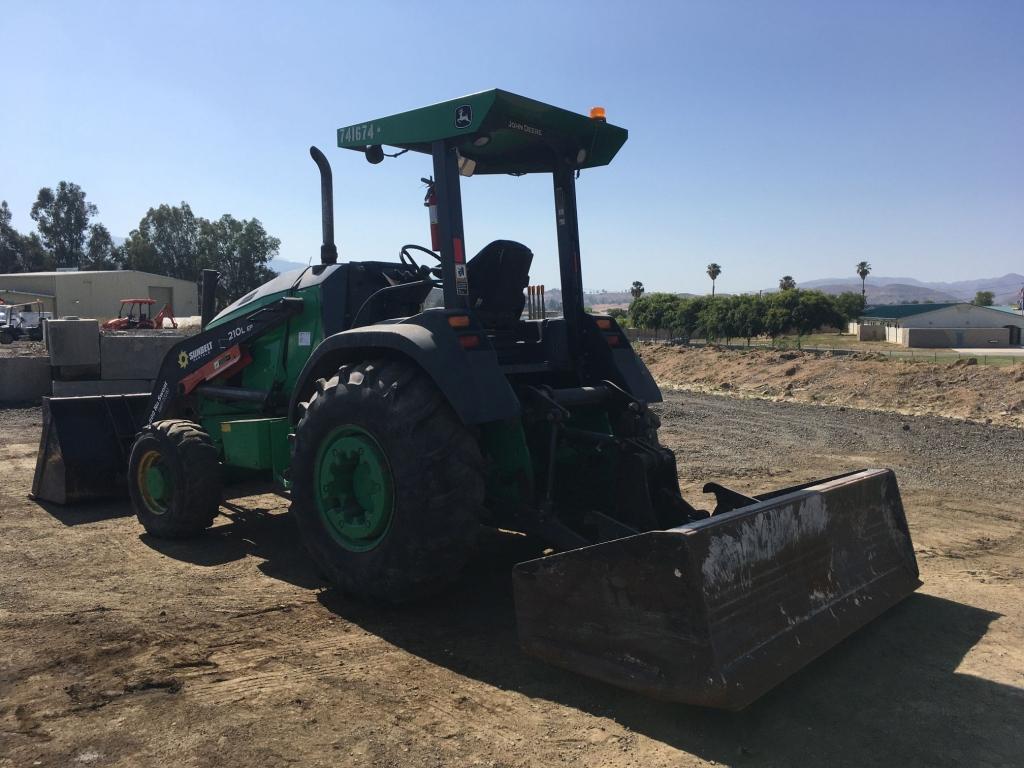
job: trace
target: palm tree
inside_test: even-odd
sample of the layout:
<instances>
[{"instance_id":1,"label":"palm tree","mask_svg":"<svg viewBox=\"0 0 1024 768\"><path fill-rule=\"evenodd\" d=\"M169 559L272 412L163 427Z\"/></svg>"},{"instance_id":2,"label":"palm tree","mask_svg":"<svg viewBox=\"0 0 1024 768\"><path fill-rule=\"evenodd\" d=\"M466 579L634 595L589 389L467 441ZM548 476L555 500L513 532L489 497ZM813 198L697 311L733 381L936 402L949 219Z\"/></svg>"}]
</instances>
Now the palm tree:
<instances>
[{"instance_id":1,"label":"palm tree","mask_svg":"<svg viewBox=\"0 0 1024 768\"><path fill-rule=\"evenodd\" d=\"M712 263L707 266L707 273L712 281L712 298L715 294L715 282L717 278L722 272L722 268L716 263Z\"/></svg>"},{"instance_id":2,"label":"palm tree","mask_svg":"<svg viewBox=\"0 0 1024 768\"><path fill-rule=\"evenodd\" d=\"M782 291L795 289L797 285L793 277L788 275L786 275L779 280L779 289Z\"/></svg>"},{"instance_id":3,"label":"palm tree","mask_svg":"<svg viewBox=\"0 0 1024 768\"><path fill-rule=\"evenodd\" d=\"M631 287L630 292L634 299L640 298L643 294L645 290L643 283L640 281L634 281Z\"/></svg>"},{"instance_id":4,"label":"palm tree","mask_svg":"<svg viewBox=\"0 0 1024 768\"><path fill-rule=\"evenodd\" d=\"M862 279L862 299L866 294L866 287L865 282L867 277L871 270L871 265L865 261L861 261L855 267L857 275Z\"/></svg>"}]
</instances>

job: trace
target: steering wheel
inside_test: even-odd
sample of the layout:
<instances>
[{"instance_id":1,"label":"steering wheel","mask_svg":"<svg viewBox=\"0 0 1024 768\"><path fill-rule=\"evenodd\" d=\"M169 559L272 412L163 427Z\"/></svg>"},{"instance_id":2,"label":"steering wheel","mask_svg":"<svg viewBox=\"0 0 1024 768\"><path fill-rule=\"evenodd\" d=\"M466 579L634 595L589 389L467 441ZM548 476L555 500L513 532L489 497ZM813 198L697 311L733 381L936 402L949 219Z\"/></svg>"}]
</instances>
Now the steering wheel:
<instances>
[{"instance_id":1,"label":"steering wheel","mask_svg":"<svg viewBox=\"0 0 1024 768\"><path fill-rule=\"evenodd\" d=\"M405 244L400 250L400 261L405 264L419 271L420 267L409 252L411 250L416 250L427 254L440 261L440 256L432 250L425 247L413 244Z\"/></svg>"}]
</instances>

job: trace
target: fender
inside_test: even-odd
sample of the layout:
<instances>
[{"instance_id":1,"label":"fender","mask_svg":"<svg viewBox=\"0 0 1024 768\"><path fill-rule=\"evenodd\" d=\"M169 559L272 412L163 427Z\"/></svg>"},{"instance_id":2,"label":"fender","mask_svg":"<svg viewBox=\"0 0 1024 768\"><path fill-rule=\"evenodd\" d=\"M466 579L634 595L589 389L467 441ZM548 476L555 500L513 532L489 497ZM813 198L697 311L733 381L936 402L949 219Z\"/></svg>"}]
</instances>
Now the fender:
<instances>
[{"instance_id":1,"label":"fender","mask_svg":"<svg viewBox=\"0 0 1024 768\"><path fill-rule=\"evenodd\" d=\"M660 403L663 399L660 389L644 363L633 349L628 339L614 319L608 316L584 315L581 324L584 348L591 366L591 374L600 379L608 379L622 387L634 397L647 403ZM598 321L602 322L604 329L598 325Z\"/></svg>"},{"instance_id":2,"label":"fender","mask_svg":"<svg viewBox=\"0 0 1024 768\"><path fill-rule=\"evenodd\" d=\"M464 424L471 425L519 417L521 404L498 364L497 355L488 343L482 329L471 318L469 327L454 329L448 325L448 316L466 314L465 312L434 309L395 323L385 323L346 330L325 338L311 354L300 374L290 402L288 415L291 424L298 424L298 404L307 398L318 378L328 378L345 362L366 359L368 355L383 353L399 354L413 361L434 381ZM478 348L467 350L460 346L458 336L478 333L482 342Z\"/></svg>"}]
</instances>

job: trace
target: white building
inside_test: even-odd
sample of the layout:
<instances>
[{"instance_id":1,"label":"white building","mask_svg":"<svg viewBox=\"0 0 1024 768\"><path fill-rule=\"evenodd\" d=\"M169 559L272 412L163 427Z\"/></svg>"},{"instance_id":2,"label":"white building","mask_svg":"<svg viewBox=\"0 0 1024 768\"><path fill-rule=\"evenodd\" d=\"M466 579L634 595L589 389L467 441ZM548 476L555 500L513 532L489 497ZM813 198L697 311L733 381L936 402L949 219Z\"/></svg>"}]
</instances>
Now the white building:
<instances>
[{"instance_id":1,"label":"white building","mask_svg":"<svg viewBox=\"0 0 1024 768\"><path fill-rule=\"evenodd\" d=\"M157 302L155 311L170 303L175 316L198 315L198 290L195 282L133 270L112 270L108 271L68 271L0 274L0 299L9 304L41 301L43 311L52 312L54 317L74 316L104 320L117 316L122 299L150 298Z\"/></svg>"},{"instance_id":2,"label":"white building","mask_svg":"<svg viewBox=\"0 0 1024 768\"><path fill-rule=\"evenodd\" d=\"M970 347L998 347L1021 346L1024 332L1024 316L989 307L982 307L967 303L919 304L883 305L867 308L856 323L850 323L850 332L856 334L860 340L883 340L908 347L925 348Z\"/></svg>"},{"instance_id":3,"label":"white building","mask_svg":"<svg viewBox=\"0 0 1024 768\"><path fill-rule=\"evenodd\" d=\"M1024 332L1024 316L999 309L965 303L950 304L890 304L868 307L855 323L850 323L850 331L863 341L886 341L908 347L998 347L1021 346Z\"/></svg>"}]
</instances>

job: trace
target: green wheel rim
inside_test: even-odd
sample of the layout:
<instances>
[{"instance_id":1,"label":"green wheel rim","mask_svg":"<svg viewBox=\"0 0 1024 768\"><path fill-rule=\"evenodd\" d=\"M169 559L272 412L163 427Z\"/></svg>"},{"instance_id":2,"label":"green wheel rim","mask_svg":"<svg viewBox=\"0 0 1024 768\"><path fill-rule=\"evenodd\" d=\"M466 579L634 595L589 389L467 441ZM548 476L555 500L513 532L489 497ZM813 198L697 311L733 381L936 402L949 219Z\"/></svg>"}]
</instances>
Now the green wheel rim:
<instances>
[{"instance_id":1,"label":"green wheel rim","mask_svg":"<svg viewBox=\"0 0 1024 768\"><path fill-rule=\"evenodd\" d=\"M163 460L159 450L150 450L144 454L138 466L136 481L145 505L153 514L162 515L167 511L169 504L173 497L174 489L173 476Z\"/></svg>"},{"instance_id":2,"label":"green wheel rim","mask_svg":"<svg viewBox=\"0 0 1024 768\"><path fill-rule=\"evenodd\" d=\"M345 425L336 428L329 433L318 450L314 468L314 493L318 511L332 537L345 549L358 552L368 551L377 546L387 533L393 517L394 489L392 474L386 455L375 438L363 429L352 425Z\"/></svg>"}]
</instances>

